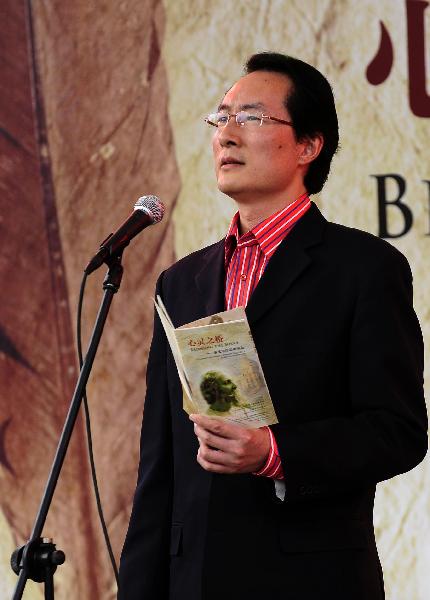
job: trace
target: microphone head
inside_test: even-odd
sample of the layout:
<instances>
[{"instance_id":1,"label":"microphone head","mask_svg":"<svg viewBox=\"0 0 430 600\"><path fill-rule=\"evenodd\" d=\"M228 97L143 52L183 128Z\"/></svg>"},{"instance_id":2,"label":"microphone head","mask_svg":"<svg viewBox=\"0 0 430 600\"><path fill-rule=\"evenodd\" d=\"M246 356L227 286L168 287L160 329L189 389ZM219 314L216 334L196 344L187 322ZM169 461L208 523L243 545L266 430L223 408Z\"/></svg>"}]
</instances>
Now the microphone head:
<instances>
[{"instance_id":1,"label":"microphone head","mask_svg":"<svg viewBox=\"0 0 430 600\"><path fill-rule=\"evenodd\" d=\"M145 212L152 218L153 224L160 222L164 216L165 208L164 204L154 195L150 195L146 196L143 196L138 199L134 206L134 210L141 210Z\"/></svg>"}]
</instances>

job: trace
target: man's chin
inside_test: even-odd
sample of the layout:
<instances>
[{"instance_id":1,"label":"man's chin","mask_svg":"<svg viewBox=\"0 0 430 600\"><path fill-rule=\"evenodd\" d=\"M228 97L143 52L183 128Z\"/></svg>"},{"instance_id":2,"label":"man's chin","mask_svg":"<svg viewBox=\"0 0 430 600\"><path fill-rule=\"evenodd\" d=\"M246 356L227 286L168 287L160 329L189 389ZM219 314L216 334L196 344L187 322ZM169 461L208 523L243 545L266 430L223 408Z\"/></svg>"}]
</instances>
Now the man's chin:
<instances>
[{"instance_id":1,"label":"man's chin","mask_svg":"<svg viewBox=\"0 0 430 600\"><path fill-rule=\"evenodd\" d=\"M232 182L218 182L218 188L221 192L230 197L234 199L239 198L244 194L246 194L246 190L243 185L235 184Z\"/></svg>"}]
</instances>

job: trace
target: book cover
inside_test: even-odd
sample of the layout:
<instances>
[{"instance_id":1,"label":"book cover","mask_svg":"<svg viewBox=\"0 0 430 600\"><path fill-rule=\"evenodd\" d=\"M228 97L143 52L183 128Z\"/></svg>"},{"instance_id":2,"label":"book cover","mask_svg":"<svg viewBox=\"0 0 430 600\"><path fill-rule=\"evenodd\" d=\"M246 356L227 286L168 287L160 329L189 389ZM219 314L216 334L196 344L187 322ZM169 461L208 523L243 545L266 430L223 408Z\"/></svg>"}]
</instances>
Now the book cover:
<instances>
[{"instance_id":1,"label":"book cover","mask_svg":"<svg viewBox=\"0 0 430 600\"><path fill-rule=\"evenodd\" d=\"M176 328L173 325L160 297L158 295L155 304L172 351L184 392L184 409L188 414L197 413L224 419L248 427L258 427L274 424L278 422L251 333L244 309L240 308L222 312Z\"/></svg>"}]
</instances>

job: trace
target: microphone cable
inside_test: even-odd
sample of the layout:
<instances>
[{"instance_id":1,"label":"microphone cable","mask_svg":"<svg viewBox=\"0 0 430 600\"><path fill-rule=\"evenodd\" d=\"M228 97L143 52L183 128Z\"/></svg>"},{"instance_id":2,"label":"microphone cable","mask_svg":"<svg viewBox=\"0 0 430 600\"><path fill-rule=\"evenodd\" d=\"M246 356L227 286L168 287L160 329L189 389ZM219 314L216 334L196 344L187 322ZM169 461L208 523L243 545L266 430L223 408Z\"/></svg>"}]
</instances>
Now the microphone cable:
<instances>
[{"instance_id":1,"label":"microphone cable","mask_svg":"<svg viewBox=\"0 0 430 600\"><path fill-rule=\"evenodd\" d=\"M112 547L107 528L102 506L99 490L95 463L94 459L90 415L86 391L85 389L82 397L84 409L89 461L98 514L105 542L117 585L119 585L119 578L118 569ZM82 310L85 287L88 274L84 272L80 288L79 298L77 312L77 349L79 364L79 368L82 369L83 362L82 347L81 330Z\"/></svg>"},{"instance_id":2,"label":"microphone cable","mask_svg":"<svg viewBox=\"0 0 430 600\"><path fill-rule=\"evenodd\" d=\"M118 253L143 229L162 220L165 210L163 203L156 196L148 195L139 198L134 206L134 211L116 232L106 238L97 253L88 264L84 271L83 277L81 282L77 312L76 334L77 342L77 349L80 371L83 364L81 330L82 312L84 293L88 275L101 266L105 260L106 255ZM105 542L117 585L119 585L119 577L118 570L107 528L100 497L93 451L90 415L86 391L85 389L82 396L84 409L89 461L97 508Z\"/></svg>"}]
</instances>

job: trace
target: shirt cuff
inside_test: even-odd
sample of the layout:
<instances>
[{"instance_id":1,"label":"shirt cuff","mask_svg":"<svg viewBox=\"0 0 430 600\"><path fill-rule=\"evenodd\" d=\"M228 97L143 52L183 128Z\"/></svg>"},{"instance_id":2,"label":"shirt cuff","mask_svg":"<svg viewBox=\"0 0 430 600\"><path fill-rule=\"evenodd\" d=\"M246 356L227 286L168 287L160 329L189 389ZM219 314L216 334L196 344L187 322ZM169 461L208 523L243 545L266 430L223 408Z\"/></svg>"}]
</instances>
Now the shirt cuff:
<instances>
[{"instance_id":1,"label":"shirt cuff","mask_svg":"<svg viewBox=\"0 0 430 600\"><path fill-rule=\"evenodd\" d=\"M269 477L269 478L282 480L284 479L284 475L280 457L276 440L270 428L266 426L265 428L268 430L270 438L270 450L266 462L263 466L259 471L253 473L254 475L261 476Z\"/></svg>"}]
</instances>

